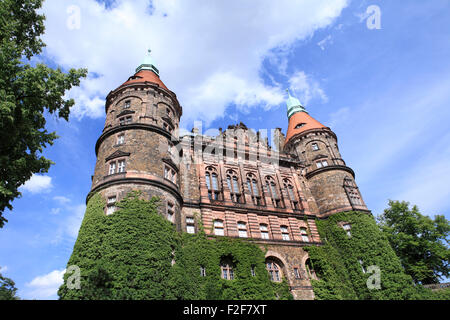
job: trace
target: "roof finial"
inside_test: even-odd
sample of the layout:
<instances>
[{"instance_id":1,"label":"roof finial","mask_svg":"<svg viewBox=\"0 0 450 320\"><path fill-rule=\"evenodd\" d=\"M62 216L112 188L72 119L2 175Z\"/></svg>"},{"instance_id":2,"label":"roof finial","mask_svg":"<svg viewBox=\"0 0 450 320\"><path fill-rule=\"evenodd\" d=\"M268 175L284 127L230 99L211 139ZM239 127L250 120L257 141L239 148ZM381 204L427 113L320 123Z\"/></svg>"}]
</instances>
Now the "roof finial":
<instances>
[{"instance_id":1,"label":"roof finial","mask_svg":"<svg viewBox=\"0 0 450 320\"><path fill-rule=\"evenodd\" d=\"M290 93L289 89L285 89L288 94L287 104L288 114L288 118L289 118L294 114L298 112L305 112L307 113L305 109L302 105L298 99L290 95Z\"/></svg>"},{"instance_id":2,"label":"roof finial","mask_svg":"<svg viewBox=\"0 0 450 320\"><path fill-rule=\"evenodd\" d=\"M148 70L152 71L157 75L159 76L159 70L156 68L155 63L150 53L151 53L151 49L149 47L147 50L147 54L145 58L141 64L140 64L136 70L136 73L142 70Z\"/></svg>"}]
</instances>

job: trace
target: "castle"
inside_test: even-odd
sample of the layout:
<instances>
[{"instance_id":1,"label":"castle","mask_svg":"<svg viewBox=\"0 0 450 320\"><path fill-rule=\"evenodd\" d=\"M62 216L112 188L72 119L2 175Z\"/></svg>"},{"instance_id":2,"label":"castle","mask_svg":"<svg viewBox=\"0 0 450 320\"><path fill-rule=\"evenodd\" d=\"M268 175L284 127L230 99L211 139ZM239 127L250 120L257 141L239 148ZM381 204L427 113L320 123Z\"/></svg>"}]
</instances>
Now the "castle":
<instances>
[{"instance_id":1,"label":"castle","mask_svg":"<svg viewBox=\"0 0 450 320\"><path fill-rule=\"evenodd\" d=\"M266 266L272 281L286 280L295 299L314 299L310 280L316 277L304 247L315 245L320 246L322 242L315 224L316 219L324 219L336 213L355 210L369 213L355 182L355 175L342 158L337 143L337 137L332 130L310 116L302 104L288 93L287 106L288 131L285 136L279 128L272 131L270 146L266 135L248 129L244 124L231 125L225 130L220 129L216 136L203 135L197 127L190 133L180 136L178 127L183 110L176 96L160 79L157 67L149 54L128 80L107 95L105 108L106 116L105 126L95 146L97 160L92 178L92 187L87 199L97 192L106 200L105 215L113 214L116 209L115 203L133 190L140 190L145 197L156 196L161 199L160 213L173 223L180 232L197 233L201 224L210 237L238 237L266 248ZM221 266L223 279L233 279L233 266L225 260ZM341 227L349 233L351 228L350 224L342 223Z\"/></svg>"}]
</instances>

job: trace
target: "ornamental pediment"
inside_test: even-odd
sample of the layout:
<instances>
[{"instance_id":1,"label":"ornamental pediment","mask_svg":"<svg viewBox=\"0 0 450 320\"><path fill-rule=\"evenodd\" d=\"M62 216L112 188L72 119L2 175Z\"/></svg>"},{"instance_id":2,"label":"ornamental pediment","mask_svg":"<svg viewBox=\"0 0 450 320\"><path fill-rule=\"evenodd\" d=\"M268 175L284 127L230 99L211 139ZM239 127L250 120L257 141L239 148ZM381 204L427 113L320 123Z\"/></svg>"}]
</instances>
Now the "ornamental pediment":
<instances>
[{"instance_id":1,"label":"ornamental pediment","mask_svg":"<svg viewBox=\"0 0 450 320\"><path fill-rule=\"evenodd\" d=\"M117 150L105 159L105 162L113 159L121 157L128 156L130 155L130 153L121 151L122 150Z\"/></svg>"}]
</instances>

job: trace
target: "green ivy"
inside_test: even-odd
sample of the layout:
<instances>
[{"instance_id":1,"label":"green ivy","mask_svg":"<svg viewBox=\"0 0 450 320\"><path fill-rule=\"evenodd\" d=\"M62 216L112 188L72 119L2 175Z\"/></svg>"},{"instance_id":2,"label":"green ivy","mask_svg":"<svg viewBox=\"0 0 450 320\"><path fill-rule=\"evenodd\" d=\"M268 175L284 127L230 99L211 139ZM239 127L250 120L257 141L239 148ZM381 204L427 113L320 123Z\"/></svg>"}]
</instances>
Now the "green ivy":
<instances>
[{"instance_id":1,"label":"green ivy","mask_svg":"<svg viewBox=\"0 0 450 320\"><path fill-rule=\"evenodd\" d=\"M98 193L89 200L86 211L72 255L67 265L77 265L81 271L80 289L69 289L66 284L70 274L64 276L64 283L57 292L61 299L212 299L292 299L287 283L272 283L266 270L264 252L254 244L230 238L208 238L201 225L200 232L194 235L176 232L175 227L157 212L158 199L154 198L150 201L141 200L139 192L133 192L116 205L120 208L112 215L106 216L104 212L105 202ZM234 268L234 280L225 280L221 278L220 261L225 257L232 257ZM206 276L201 276L200 267L205 267ZM253 267L256 275L250 274Z\"/></svg>"},{"instance_id":2,"label":"green ivy","mask_svg":"<svg viewBox=\"0 0 450 320\"><path fill-rule=\"evenodd\" d=\"M426 298L421 290L414 285L410 276L405 274L399 259L395 254L385 237L381 232L372 216L361 212L344 212L316 222L320 235L324 242L324 246L307 248L315 270L321 280L312 281L314 292L317 299L362 299L367 300L422 299ZM376 266L380 268L380 288L369 289L367 285L369 277L373 278L374 273L368 272L369 266ZM351 224L351 238L338 223L346 222ZM363 267L359 262L363 261Z\"/></svg>"}]
</instances>

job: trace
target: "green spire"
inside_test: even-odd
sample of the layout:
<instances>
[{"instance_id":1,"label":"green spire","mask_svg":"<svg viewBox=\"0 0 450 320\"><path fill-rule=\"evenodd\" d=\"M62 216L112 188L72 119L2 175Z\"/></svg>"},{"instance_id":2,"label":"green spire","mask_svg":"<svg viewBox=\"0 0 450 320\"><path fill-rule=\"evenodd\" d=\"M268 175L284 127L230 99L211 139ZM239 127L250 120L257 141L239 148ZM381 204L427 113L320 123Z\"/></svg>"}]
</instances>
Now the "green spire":
<instances>
[{"instance_id":1,"label":"green spire","mask_svg":"<svg viewBox=\"0 0 450 320\"><path fill-rule=\"evenodd\" d=\"M289 89L286 89L286 90L288 94L288 98L286 103L287 105L287 113L289 119L293 114L294 114L298 112L307 112L298 99L290 95Z\"/></svg>"},{"instance_id":2,"label":"green spire","mask_svg":"<svg viewBox=\"0 0 450 320\"><path fill-rule=\"evenodd\" d=\"M155 74L159 76L159 70L156 68L155 63L153 59L150 54L152 50L148 49L148 52L145 58L136 70L136 73L142 70L149 70L154 72Z\"/></svg>"}]
</instances>

